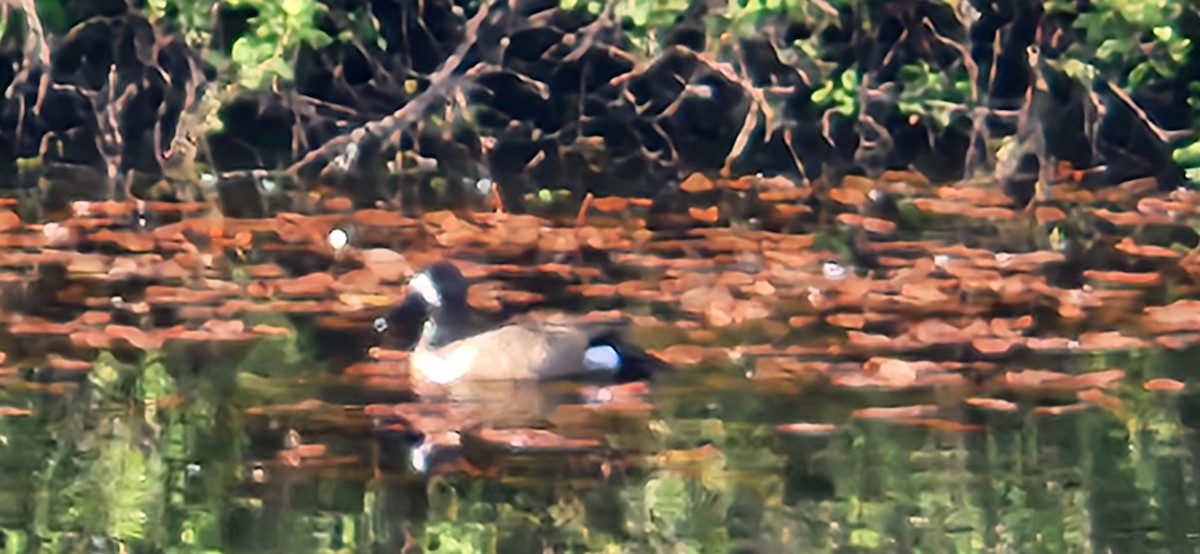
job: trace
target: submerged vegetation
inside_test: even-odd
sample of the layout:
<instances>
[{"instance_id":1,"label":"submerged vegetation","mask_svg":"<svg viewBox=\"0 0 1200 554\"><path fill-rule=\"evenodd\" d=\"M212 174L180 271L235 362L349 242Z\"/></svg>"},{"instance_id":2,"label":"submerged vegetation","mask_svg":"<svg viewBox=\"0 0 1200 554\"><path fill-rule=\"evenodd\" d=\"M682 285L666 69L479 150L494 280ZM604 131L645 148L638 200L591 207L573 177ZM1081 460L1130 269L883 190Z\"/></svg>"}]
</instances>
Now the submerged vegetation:
<instances>
[{"instance_id":1,"label":"submerged vegetation","mask_svg":"<svg viewBox=\"0 0 1200 554\"><path fill-rule=\"evenodd\" d=\"M897 0L667 1L150 0L146 3L2 0L0 52L0 463L5 465L0 542L6 551L571 552L1184 552L1196 548L1195 357L1200 339L1200 196L1191 183L1200 167L1196 129L1198 8L1194 2ZM414 270L448 257L471 279L470 306L490 320L632 319L639 343L677 369L655 382L598 388L576 384L506 389L501 404L449 403L409 382L405 344L373 333L371 321L399 301Z\"/></svg>"}]
</instances>

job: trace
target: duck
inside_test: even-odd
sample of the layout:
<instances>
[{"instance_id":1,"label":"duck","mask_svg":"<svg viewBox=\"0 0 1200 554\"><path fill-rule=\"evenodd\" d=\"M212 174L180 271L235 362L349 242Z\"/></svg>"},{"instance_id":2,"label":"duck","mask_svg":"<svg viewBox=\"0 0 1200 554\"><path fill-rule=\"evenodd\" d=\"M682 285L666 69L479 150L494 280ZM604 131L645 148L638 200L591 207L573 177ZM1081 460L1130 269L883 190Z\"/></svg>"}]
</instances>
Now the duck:
<instances>
[{"instance_id":1,"label":"duck","mask_svg":"<svg viewBox=\"0 0 1200 554\"><path fill-rule=\"evenodd\" d=\"M546 322L511 322L482 328L474 322L467 298L470 283L453 263L443 260L427 265L408 280L406 295L400 304L374 321L375 331L383 333L413 317L423 318L420 334L409 354L409 365L414 379L443 386L450 386L467 381L533 381L572 380L618 384L647 380L667 369L668 364L630 343L625 337L628 321L592 323Z\"/></svg>"}]
</instances>

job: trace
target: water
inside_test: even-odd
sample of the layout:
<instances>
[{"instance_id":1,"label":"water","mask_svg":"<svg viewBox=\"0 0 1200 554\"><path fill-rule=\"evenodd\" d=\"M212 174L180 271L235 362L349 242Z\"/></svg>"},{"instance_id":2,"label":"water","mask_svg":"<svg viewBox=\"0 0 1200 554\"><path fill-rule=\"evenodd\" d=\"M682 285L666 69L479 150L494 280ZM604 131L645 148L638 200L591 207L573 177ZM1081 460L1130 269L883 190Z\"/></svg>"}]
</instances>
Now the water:
<instances>
[{"instance_id":1,"label":"water","mask_svg":"<svg viewBox=\"0 0 1200 554\"><path fill-rule=\"evenodd\" d=\"M828 222L784 235L724 225L704 230L645 230L644 214L597 216L584 227L515 217L430 215L417 219L376 211L239 220L146 213L129 206L76 205L74 216L48 228L26 212L3 233L5 327L0 385L0 522L6 552L824 552L1194 552L1198 542L1194 368L1195 349L1185 309L1158 316L1146 310L1191 297L1188 282L1163 268L1188 268L1187 257L1124 250L1130 274L1114 277L1083 271L1119 269L1071 252L1094 252L1095 243L1055 246L1056 226L1019 214L868 234ZM472 289L472 305L496 320L556 314L633 317L638 342L681 367L644 388L583 389L581 384L500 389L492 404L448 403L414 395L398 344L378 344L370 322L399 299L410 270L449 254L481 285ZM333 228L345 231L348 245L337 249L324 242ZM1148 285L1127 275L1164 275ZM1138 244L1159 244L1143 233Z\"/></svg>"},{"instance_id":2,"label":"water","mask_svg":"<svg viewBox=\"0 0 1200 554\"><path fill-rule=\"evenodd\" d=\"M117 551L116 540L153 552L155 543L174 551L394 552L410 540L444 552L618 551L787 552L801 551L964 552L1182 552L1195 550L1195 434L1178 407L1189 402L1127 389L1127 411L1118 415L1094 408L1058 416L980 411L948 403L937 413L960 428L849 418L854 407L932 400L936 393L865 394L824 390L784 395L748 386L709 390L669 388L652 393L653 414L626 414L595 422L613 448L524 452L478 441L463 446L484 467L458 467L447 458L433 477L414 474L409 458L411 442L401 433L374 431L353 405L306 403L248 410L253 394L196 382L177 406L156 410L157 428L146 421L144 405L84 404L81 390L56 393L9 390L6 404L28 406L33 414L3 419L5 548L62 551ZM776 427L797 420L830 426L798 433Z\"/></svg>"}]
</instances>

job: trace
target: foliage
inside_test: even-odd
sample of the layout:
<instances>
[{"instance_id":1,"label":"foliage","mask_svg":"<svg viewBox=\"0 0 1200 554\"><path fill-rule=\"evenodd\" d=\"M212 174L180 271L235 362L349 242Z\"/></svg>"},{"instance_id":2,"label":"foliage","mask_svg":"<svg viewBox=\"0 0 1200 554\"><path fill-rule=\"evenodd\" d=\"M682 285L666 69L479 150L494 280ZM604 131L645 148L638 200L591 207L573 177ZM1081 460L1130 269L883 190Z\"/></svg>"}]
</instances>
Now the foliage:
<instances>
[{"instance_id":1,"label":"foliage","mask_svg":"<svg viewBox=\"0 0 1200 554\"><path fill-rule=\"evenodd\" d=\"M1066 0L1049 0L1047 10L1050 14L1063 13L1075 16L1073 26L1081 32L1082 40L1074 45L1070 53L1072 57L1089 60L1096 64L1108 75L1122 78L1122 84L1131 90L1146 84L1152 77L1172 78L1190 55L1192 48L1191 40L1182 35L1177 25L1186 3L1178 2L1130 0L1100 0L1092 2L1086 11L1078 12L1074 3Z\"/></svg>"},{"instance_id":2,"label":"foliage","mask_svg":"<svg viewBox=\"0 0 1200 554\"><path fill-rule=\"evenodd\" d=\"M1179 24L1185 10L1195 8L1195 3L1133 0L1098 0L1090 3L1085 11L1078 11L1077 3L1066 0L1048 0L1047 13L1073 17L1072 27L1080 32L1080 40L1069 47L1066 62L1090 67L1086 78L1077 70L1071 74L1090 80L1093 75L1101 75L1114 80L1127 90L1134 91L1156 82L1179 82L1188 88L1187 102L1193 113L1191 129L1200 132L1200 90L1195 83L1183 83L1178 79L1180 70L1194 54L1194 46ZM1192 140L1175 148L1173 155L1175 161L1188 170L1191 181L1200 180L1200 141ZM1170 128L1178 128L1180 122L1159 122Z\"/></svg>"},{"instance_id":3,"label":"foliage","mask_svg":"<svg viewBox=\"0 0 1200 554\"><path fill-rule=\"evenodd\" d=\"M217 5L201 0L151 0L146 7L152 21L161 21L184 34L188 43L197 48L206 48L212 39L213 17L222 9L246 10L253 13L246 30L234 39L228 57L233 80L243 88L255 90L277 81L285 83L293 78L294 57L298 49L305 46L319 48L331 43L334 39L317 27L317 19L329 9L318 0L293 0L275 1L253 0L226 0ZM225 53L209 53L213 56L221 56Z\"/></svg>"},{"instance_id":4,"label":"foliage","mask_svg":"<svg viewBox=\"0 0 1200 554\"><path fill-rule=\"evenodd\" d=\"M254 9L258 14L251 19L251 27L233 43L231 59L235 65L240 85L254 90L274 80L290 81L293 76L291 56L301 45L319 47L329 44L334 39L315 27L315 17L326 8L316 0L283 0L278 2L267 0L230 0L231 7Z\"/></svg>"},{"instance_id":5,"label":"foliage","mask_svg":"<svg viewBox=\"0 0 1200 554\"><path fill-rule=\"evenodd\" d=\"M955 144L966 131L948 128L954 114L967 115L978 125L984 112L1022 97L1013 91L998 104L986 96L1003 87L991 79L1021 79L1021 50L1033 36L1047 53L1040 62L1062 68L1079 80L1106 78L1121 85L1141 103L1140 91L1160 91L1163 85L1182 85L1190 77L1181 73L1192 56L1192 43L1178 22L1197 12L1194 3L1046 0L1044 14L1030 6L1020 7L1041 21L1006 21L997 32L999 41L981 40L975 31L988 27L974 3L915 0L894 11L862 0L733 0L699 3L680 0L560 0L561 8L610 17L601 23L619 30L603 39L642 58L669 54L662 44L676 40L679 29L691 29L708 36L701 55L708 67L722 73L753 98L765 121L774 127L799 124L795 119L839 112L831 137L845 136L837 129L858 119L868 98L887 101L881 109L919 118L906 118L954 139L936 144ZM332 143L329 137L372 121L411 125L413 121L387 120L389 111L413 98L433 64L454 50L450 42L491 38L489 33L507 33L502 23L478 37L452 37L479 3L417 4L398 27L381 5L306 1L224 0L215 4L198 0L151 0L141 9L163 30L180 36L218 70L216 81L184 115L181 127L212 135L227 131L215 113L261 89L286 87L303 64L302 105L281 95L270 102L294 113L292 140L264 138L263 142L290 143L292 159ZM786 87L747 86L748 64L742 38L766 39L781 65L803 77L808 106L786 97ZM43 17L75 23L82 7L62 0L40 0ZM1197 145L1174 139L1175 159L1184 165L1200 167ZM759 146L743 132L727 161ZM986 160L994 159L999 137L984 137ZM508 198L514 198L556 183L535 183ZM683 94L704 94L700 83L686 83ZM903 118L882 118L873 106L871 115L885 127ZM341 159L338 152L321 152L310 160ZM423 69L414 72L413 59L424 56ZM460 18L442 30L443 17ZM258 140L236 135L229 141L254 142ZM244 145L212 149L225 154ZM878 94L883 87L895 85L894 93ZM260 160L279 158L256 150ZM500 127L489 125L483 132L494 135ZM1193 97L1190 115L1200 113ZM1178 128L1180 121L1156 124ZM984 19L1010 17L996 12ZM367 73L395 72L385 78ZM557 123L539 131L553 133ZM1002 44L1011 39L1025 44Z\"/></svg>"},{"instance_id":6,"label":"foliage","mask_svg":"<svg viewBox=\"0 0 1200 554\"><path fill-rule=\"evenodd\" d=\"M146 10L151 21L159 22L171 29L176 29L182 34L189 45L198 50L205 49L212 39L212 19L213 9L220 5L214 3L191 0L148 0Z\"/></svg>"},{"instance_id":7,"label":"foliage","mask_svg":"<svg viewBox=\"0 0 1200 554\"><path fill-rule=\"evenodd\" d=\"M935 70L926 62L904 66L899 71L898 82L902 89L898 99L898 107L903 114L929 115L943 128L949 125L950 118L957 108L965 104L970 96L970 81L966 71L961 67L950 73Z\"/></svg>"},{"instance_id":8,"label":"foliage","mask_svg":"<svg viewBox=\"0 0 1200 554\"><path fill-rule=\"evenodd\" d=\"M847 116L853 116L858 113L859 105L858 100L859 76L854 69L845 69L835 78L829 79L819 88L813 91L811 98L815 105L822 106L827 106Z\"/></svg>"}]
</instances>

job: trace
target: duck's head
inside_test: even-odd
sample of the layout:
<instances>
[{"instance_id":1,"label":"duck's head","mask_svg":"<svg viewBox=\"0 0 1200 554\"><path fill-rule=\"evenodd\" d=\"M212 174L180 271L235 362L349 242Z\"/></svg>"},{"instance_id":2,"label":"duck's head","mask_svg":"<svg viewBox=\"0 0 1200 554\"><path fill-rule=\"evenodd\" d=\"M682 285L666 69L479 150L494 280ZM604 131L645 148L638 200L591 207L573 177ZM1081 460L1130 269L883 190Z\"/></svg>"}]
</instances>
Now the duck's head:
<instances>
[{"instance_id":1,"label":"duck's head","mask_svg":"<svg viewBox=\"0 0 1200 554\"><path fill-rule=\"evenodd\" d=\"M452 264L446 261L439 261L417 272L408 282L408 296L415 296L431 311L466 309L467 305L467 291L470 284L460 271Z\"/></svg>"},{"instance_id":2,"label":"duck's head","mask_svg":"<svg viewBox=\"0 0 1200 554\"><path fill-rule=\"evenodd\" d=\"M423 324L423 331L435 342L450 341L468 332L469 310L467 302L468 281L454 265L447 261L439 261L424 268L413 275L408 282L406 296L399 305L374 321L374 328L380 334L395 328L406 328L416 322Z\"/></svg>"}]
</instances>

